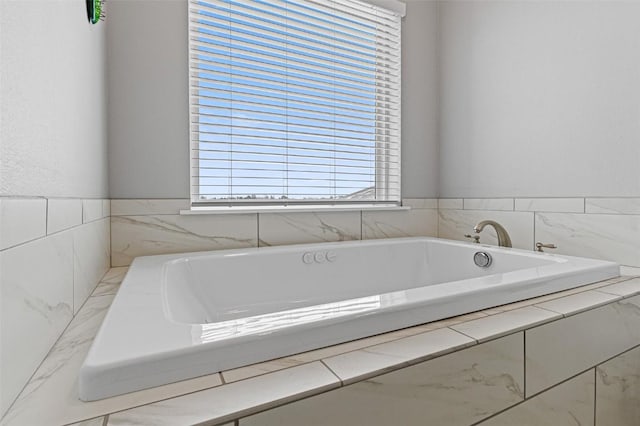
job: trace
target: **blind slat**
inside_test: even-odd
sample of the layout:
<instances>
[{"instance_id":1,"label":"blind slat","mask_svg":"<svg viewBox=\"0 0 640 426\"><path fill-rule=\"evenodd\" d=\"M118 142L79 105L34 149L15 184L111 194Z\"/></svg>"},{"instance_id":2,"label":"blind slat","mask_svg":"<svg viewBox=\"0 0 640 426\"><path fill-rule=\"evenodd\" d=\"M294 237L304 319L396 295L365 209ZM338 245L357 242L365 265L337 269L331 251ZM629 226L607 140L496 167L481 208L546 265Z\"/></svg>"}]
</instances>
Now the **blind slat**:
<instances>
[{"instance_id":1,"label":"blind slat","mask_svg":"<svg viewBox=\"0 0 640 426\"><path fill-rule=\"evenodd\" d=\"M259 167L255 168L247 167L243 167L240 171L245 173L262 172L263 174L278 173L297 173L297 172L309 174L322 175L333 175L335 171L329 170L316 170L305 165L305 167L298 168L294 167L284 168L277 168L267 169ZM202 169L202 173L196 178L203 180L213 177L216 178L228 178L229 174L228 172L232 170L238 171L238 169L234 169L230 166L226 166L222 163L214 169ZM340 176L344 175L361 176L375 176L374 172L365 170L361 171L341 170L339 173ZM399 178L399 175L394 174L390 174L390 178ZM219 175L215 175L216 172L220 173ZM256 177L259 173L255 173ZM359 178L353 177L357 180Z\"/></svg>"},{"instance_id":2,"label":"blind slat","mask_svg":"<svg viewBox=\"0 0 640 426\"><path fill-rule=\"evenodd\" d=\"M246 113L250 113L252 118L259 119L259 117L269 117L274 121L281 120L292 122L299 120L308 120L309 123L336 123L336 129L341 125L346 126L351 126L393 130L400 130L399 127L394 127L394 122L387 121L383 123L372 118L367 119L354 116L335 116L329 117L321 112L302 109L279 107L257 103L234 101L232 111L231 108L200 105L191 109L192 124L199 122L199 117L213 117L222 115L236 117ZM399 117L394 121L399 124Z\"/></svg>"},{"instance_id":3,"label":"blind slat","mask_svg":"<svg viewBox=\"0 0 640 426\"><path fill-rule=\"evenodd\" d=\"M330 153L367 155L371 156L375 154L389 156L395 155L393 148L375 147L365 148L352 145L344 145L333 143L324 143L303 141L297 142L288 139L286 147L293 149L305 150ZM205 151L219 149L224 149L229 150L231 146L236 147L248 147L271 148L272 145L248 142L241 142L235 141L232 143L226 142L200 141L193 144L198 146L193 146L192 151ZM359 148L366 151L353 151Z\"/></svg>"},{"instance_id":4,"label":"blind slat","mask_svg":"<svg viewBox=\"0 0 640 426\"><path fill-rule=\"evenodd\" d=\"M399 128L388 126L381 126L377 122L371 126L364 124L359 124L352 121L325 120L319 116L303 116L287 114L279 114L275 112L264 112L258 109L241 109L234 107L233 111L222 108L207 108L208 112L203 108L197 113L193 113L191 124L216 124L216 121L221 119L234 120L245 120L243 113L251 113L251 122L270 124L270 123L299 125L297 124L307 124L308 126L323 129L333 129L340 131L353 132L363 134L377 134L377 131L399 131Z\"/></svg>"},{"instance_id":5,"label":"blind slat","mask_svg":"<svg viewBox=\"0 0 640 426\"><path fill-rule=\"evenodd\" d=\"M285 140L316 142L335 142L344 144L350 141L359 142L366 142L370 144L378 142L375 137L371 139L357 138L341 137L315 134L311 133L293 132L279 131L264 129L257 129L251 128L255 134L250 133L246 127L243 134L236 125L233 130L238 130L237 132L219 131L205 131L201 130L197 131L198 134L207 135L237 137L242 138L242 137L257 138L272 140ZM352 145L358 146L367 146L363 143L352 143ZM380 135L381 138L386 135Z\"/></svg>"}]
</instances>

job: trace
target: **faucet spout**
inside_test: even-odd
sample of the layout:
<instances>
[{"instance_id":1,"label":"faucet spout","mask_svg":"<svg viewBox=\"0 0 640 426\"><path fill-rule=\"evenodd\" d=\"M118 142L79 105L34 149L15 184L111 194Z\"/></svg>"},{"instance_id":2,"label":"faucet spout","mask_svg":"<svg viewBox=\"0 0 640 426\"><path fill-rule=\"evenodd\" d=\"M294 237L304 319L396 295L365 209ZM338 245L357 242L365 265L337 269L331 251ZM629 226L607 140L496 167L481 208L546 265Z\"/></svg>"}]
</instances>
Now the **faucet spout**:
<instances>
[{"instance_id":1,"label":"faucet spout","mask_svg":"<svg viewBox=\"0 0 640 426\"><path fill-rule=\"evenodd\" d=\"M497 235L498 241L498 245L502 247L512 247L512 243L509 235L505 228L497 222L490 220L484 220L475 225L473 229L475 233L481 233L486 225L492 226L495 230Z\"/></svg>"}]
</instances>

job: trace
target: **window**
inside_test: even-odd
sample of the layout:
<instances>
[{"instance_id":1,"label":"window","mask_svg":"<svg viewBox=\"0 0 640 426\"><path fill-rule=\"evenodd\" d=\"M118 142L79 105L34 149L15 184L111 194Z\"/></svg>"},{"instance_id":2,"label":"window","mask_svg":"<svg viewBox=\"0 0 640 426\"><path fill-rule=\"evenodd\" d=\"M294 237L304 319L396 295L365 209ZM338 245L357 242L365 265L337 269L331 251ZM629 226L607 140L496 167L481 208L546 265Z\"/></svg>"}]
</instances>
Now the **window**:
<instances>
[{"instance_id":1,"label":"window","mask_svg":"<svg viewBox=\"0 0 640 426\"><path fill-rule=\"evenodd\" d=\"M400 203L400 17L397 13L355 0L190 0L190 105L191 181L193 205L242 204L282 204Z\"/></svg>"}]
</instances>

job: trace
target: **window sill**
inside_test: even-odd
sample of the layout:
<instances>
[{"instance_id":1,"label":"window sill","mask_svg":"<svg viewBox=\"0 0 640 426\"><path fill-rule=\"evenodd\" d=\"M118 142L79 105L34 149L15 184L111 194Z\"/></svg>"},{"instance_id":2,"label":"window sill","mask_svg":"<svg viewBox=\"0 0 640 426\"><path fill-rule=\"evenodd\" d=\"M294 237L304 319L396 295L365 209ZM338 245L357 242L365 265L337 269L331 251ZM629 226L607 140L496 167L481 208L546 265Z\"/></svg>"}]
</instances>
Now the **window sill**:
<instances>
[{"instance_id":1,"label":"window sill","mask_svg":"<svg viewBox=\"0 0 640 426\"><path fill-rule=\"evenodd\" d=\"M204 215L227 214L269 213L311 213L328 212L367 211L406 211L412 208L408 206L388 205L316 205L302 206L298 205L290 206L275 206L271 205L267 206L213 206L193 207L188 210L180 210L180 215Z\"/></svg>"}]
</instances>

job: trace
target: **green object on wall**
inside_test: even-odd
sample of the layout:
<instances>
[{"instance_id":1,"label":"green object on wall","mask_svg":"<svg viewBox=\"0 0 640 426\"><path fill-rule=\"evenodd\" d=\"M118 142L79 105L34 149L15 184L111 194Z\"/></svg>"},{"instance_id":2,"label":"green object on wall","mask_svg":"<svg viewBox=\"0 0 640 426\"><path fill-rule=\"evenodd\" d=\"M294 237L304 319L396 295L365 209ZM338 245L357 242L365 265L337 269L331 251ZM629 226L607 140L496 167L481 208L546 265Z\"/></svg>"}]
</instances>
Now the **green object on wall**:
<instances>
[{"instance_id":1,"label":"green object on wall","mask_svg":"<svg viewBox=\"0 0 640 426\"><path fill-rule=\"evenodd\" d=\"M104 18L103 0L86 0L86 4L89 21L93 24L95 24Z\"/></svg>"}]
</instances>

